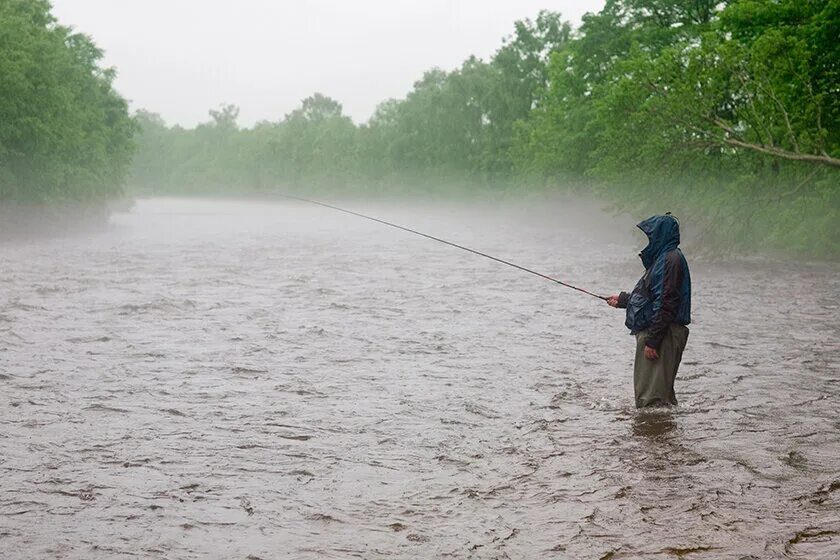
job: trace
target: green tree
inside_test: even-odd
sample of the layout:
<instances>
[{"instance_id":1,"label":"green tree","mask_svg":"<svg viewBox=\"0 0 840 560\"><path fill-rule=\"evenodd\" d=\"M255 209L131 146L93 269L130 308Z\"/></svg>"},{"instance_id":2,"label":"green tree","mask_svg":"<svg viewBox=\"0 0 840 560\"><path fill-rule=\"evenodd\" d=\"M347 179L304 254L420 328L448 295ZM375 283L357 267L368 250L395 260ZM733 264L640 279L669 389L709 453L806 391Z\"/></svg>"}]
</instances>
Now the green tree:
<instances>
[{"instance_id":1,"label":"green tree","mask_svg":"<svg viewBox=\"0 0 840 560\"><path fill-rule=\"evenodd\" d=\"M549 60L568 46L572 30L568 22L564 22L559 12L541 11L535 20L527 19L515 22L515 32L494 55L491 64L496 73L493 82L488 84L488 95L486 121L490 129L488 135L490 140L484 166L496 171L510 173L513 167L511 150L515 141L517 124L525 120L538 105L549 82Z\"/></svg>"},{"instance_id":2,"label":"green tree","mask_svg":"<svg viewBox=\"0 0 840 560\"><path fill-rule=\"evenodd\" d=\"M236 124L238 109L229 105L210 112L211 120L191 130L169 127L149 114L136 115L143 132L134 180L178 190L318 189L390 189L407 186L449 190L458 185L509 185L537 179L551 186L573 183L615 201L618 208L641 213L666 207L692 215L692 225L717 244L771 247L840 254L840 189L838 185L840 82L840 19L836 0L608 0L600 13L585 15L581 28L573 32L557 13L541 12L535 19L516 22L513 32L488 61L470 56L455 70L432 69L423 74L405 98L383 101L369 121L356 127L334 99L315 93L284 118L243 129Z\"/></svg>"},{"instance_id":3,"label":"green tree","mask_svg":"<svg viewBox=\"0 0 840 560\"><path fill-rule=\"evenodd\" d=\"M132 137L136 127L128 114L126 101L111 88L115 72L98 66L102 53L88 37L58 24L51 14L49 1L41 0L0 0L0 200L48 202L55 200L98 200L119 194L121 184L127 173L133 149Z\"/></svg>"}]
</instances>

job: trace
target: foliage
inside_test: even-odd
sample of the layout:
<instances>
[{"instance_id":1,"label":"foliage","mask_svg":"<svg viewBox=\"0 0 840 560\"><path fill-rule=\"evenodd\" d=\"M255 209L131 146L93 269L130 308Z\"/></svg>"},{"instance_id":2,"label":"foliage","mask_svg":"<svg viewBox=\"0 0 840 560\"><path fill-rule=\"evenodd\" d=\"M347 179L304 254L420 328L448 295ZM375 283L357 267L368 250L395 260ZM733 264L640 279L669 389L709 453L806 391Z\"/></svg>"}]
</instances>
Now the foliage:
<instances>
[{"instance_id":1,"label":"foliage","mask_svg":"<svg viewBox=\"0 0 840 560\"><path fill-rule=\"evenodd\" d=\"M566 44L572 31L557 13L541 12L535 20L517 21L514 32L487 63L472 56L451 73L437 68L427 71L403 100L384 100L367 123L357 126L344 114L339 103L319 93L303 101L300 107L277 121L260 123L250 129L218 128L214 111L212 120L189 131L176 126L168 130L157 116L140 111L135 117L143 132L131 182L137 190L156 192L218 190L322 188L389 188L395 185L435 185L460 180L466 183L489 184L511 179L514 166L511 149L516 137L516 123L527 118L547 82L548 57ZM210 140L215 131L228 139L226 144Z\"/></svg>"},{"instance_id":2,"label":"foliage","mask_svg":"<svg viewBox=\"0 0 840 560\"><path fill-rule=\"evenodd\" d=\"M114 70L98 67L102 53L89 38L57 23L50 13L50 4L45 0L0 0L0 201L41 202L60 200L97 200L118 194L131 160L134 123L129 116L126 102L112 88Z\"/></svg>"},{"instance_id":3,"label":"foliage","mask_svg":"<svg viewBox=\"0 0 840 560\"><path fill-rule=\"evenodd\" d=\"M701 2L611 1L602 13L586 18L579 37L549 63L550 86L543 101L522 126L518 154L521 168L556 177L571 172L586 176L601 191L619 201L619 206L639 213L667 208L692 215L707 239L719 243L797 249L813 253L840 254L840 184L838 85L840 3L830 1L748 0L706 4L706 10L680 10Z\"/></svg>"},{"instance_id":4,"label":"foliage","mask_svg":"<svg viewBox=\"0 0 840 560\"><path fill-rule=\"evenodd\" d=\"M355 126L334 100L317 93L284 118L245 129L236 126L237 109L224 105L196 129L168 128L158 117L142 112L135 117L143 130L132 181L137 187L158 192L223 190L382 189L421 185L428 189L467 185L578 184L612 200L617 208L638 214L669 209L681 213L706 242L718 246L785 248L812 254L840 255L840 41L840 3L836 0L609 0L598 14L587 14L576 32L554 12L542 12L533 20L520 21L489 60L470 57L456 70L430 69L403 99L384 100L368 122Z\"/></svg>"}]
</instances>

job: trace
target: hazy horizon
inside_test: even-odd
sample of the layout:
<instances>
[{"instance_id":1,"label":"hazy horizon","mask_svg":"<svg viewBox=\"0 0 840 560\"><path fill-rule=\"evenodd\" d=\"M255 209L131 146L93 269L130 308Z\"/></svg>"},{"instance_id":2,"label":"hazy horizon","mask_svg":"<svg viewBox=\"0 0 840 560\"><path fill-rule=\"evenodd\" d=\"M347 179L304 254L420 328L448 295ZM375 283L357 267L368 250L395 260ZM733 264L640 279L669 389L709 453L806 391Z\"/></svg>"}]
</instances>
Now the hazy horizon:
<instances>
[{"instance_id":1,"label":"hazy horizon","mask_svg":"<svg viewBox=\"0 0 840 560\"><path fill-rule=\"evenodd\" d=\"M388 2L384 0L358 0L351 4L316 0L289 2L250 0L230 9L231 4L217 1L182 0L174 4L161 1L53 0L53 13L61 23L91 36L105 54L101 65L117 68L116 89L130 101L131 110L143 109L160 114L168 124L190 127L208 120L208 110L226 102L241 108L239 123L245 127L262 120L278 120L297 107L302 99L318 91L337 100L356 123L367 121L378 103L387 99L404 97L426 70L437 66L451 71L472 54L486 59L500 47L502 38L511 34L515 20L535 17L541 9L556 11L577 27L584 13L601 10L604 0L556 1L522 0L516 3L467 0L416 2Z\"/></svg>"}]
</instances>

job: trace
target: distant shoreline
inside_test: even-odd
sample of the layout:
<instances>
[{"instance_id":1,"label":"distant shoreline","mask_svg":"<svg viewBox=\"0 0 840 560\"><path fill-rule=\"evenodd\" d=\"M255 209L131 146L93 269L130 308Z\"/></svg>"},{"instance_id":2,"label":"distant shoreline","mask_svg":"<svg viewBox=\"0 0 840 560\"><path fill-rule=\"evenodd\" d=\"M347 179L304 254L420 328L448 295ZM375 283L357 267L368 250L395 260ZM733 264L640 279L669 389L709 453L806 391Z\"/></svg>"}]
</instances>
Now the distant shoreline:
<instances>
[{"instance_id":1,"label":"distant shoreline","mask_svg":"<svg viewBox=\"0 0 840 560\"><path fill-rule=\"evenodd\" d=\"M97 231L107 228L110 215L115 211L129 210L133 202L128 198L109 201L70 201L42 203L0 201L0 241L12 238L39 238L78 232Z\"/></svg>"}]
</instances>

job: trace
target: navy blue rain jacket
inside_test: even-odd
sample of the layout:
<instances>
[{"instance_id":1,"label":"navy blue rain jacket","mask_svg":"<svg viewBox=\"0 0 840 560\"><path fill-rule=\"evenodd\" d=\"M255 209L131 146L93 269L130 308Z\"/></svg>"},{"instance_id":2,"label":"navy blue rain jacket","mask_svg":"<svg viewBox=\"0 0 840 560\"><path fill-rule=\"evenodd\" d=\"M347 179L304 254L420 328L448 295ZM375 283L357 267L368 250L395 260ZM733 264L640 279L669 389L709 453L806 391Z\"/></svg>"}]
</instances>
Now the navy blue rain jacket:
<instances>
[{"instance_id":1,"label":"navy blue rain jacket","mask_svg":"<svg viewBox=\"0 0 840 560\"><path fill-rule=\"evenodd\" d=\"M691 307L691 279L686 259L678 247L680 242L679 223L672 215L656 215L641 222L636 226L647 235L649 242L640 254L645 273L630 294L623 292L619 298L619 307L626 307L626 325L633 334L647 330L646 346L658 349L671 323L686 325L690 324Z\"/></svg>"}]
</instances>

